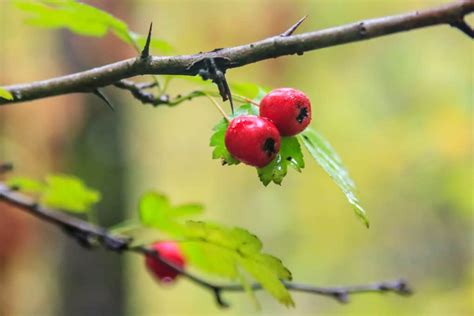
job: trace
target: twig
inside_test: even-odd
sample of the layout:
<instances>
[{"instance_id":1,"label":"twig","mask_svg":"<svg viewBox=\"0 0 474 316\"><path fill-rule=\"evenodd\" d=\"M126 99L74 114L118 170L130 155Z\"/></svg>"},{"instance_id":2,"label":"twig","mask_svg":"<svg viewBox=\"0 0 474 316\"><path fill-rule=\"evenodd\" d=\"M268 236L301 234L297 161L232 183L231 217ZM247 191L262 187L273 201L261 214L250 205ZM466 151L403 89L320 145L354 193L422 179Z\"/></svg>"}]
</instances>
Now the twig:
<instances>
[{"instance_id":1,"label":"twig","mask_svg":"<svg viewBox=\"0 0 474 316\"><path fill-rule=\"evenodd\" d=\"M243 292L244 288L240 285L233 284L229 285L221 285L211 283L187 271L160 257L159 253L145 246L131 246L132 239L126 237L111 233L106 229L89 223L65 213L40 206L31 199L13 190L0 181L0 200L16 207L34 216L46 221L59 227L69 235L75 239L82 245L89 248L101 246L108 250L116 252L123 252L127 251L152 256L161 262L177 272L192 282L210 291L214 296L217 304L221 307L225 307L229 306L222 298L222 292ZM365 285L341 287L316 287L311 285L301 284L290 282L284 282L285 287L290 290L324 296L331 297L342 303L348 302L348 297L353 294L368 293L383 293L390 292L401 295L408 295L412 293L408 285L403 280L388 282L378 282L373 284ZM261 285L257 284L250 285L254 290L258 290L262 289Z\"/></svg>"},{"instance_id":2,"label":"twig","mask_svg":"<svg viewBox=\"0 0 474 316\"><path fill-rule=\"evenodd\" d=\"M205 61L213 59L220 70L224 72L228 69L286 55L298 54L327 47L366 40L391 34L437 25L454 25L468 35L471 34L463 20L466 15L474 11L474 0L463 0L424 10L363 21L322 30L289 36L273 36L260 41L244 45L191 55L171 56L151 56L145 59L140 57L128 59L111 64L62 77L22 84L6 86L5 89L13 94L13 100L0 99L0 105L16 103L71 93L82 92L90 92L95 89L114 84L121 80L135 76L148 74L163 75L197 75L199 71L205 68Z\"/></svg>"}]
</instances>

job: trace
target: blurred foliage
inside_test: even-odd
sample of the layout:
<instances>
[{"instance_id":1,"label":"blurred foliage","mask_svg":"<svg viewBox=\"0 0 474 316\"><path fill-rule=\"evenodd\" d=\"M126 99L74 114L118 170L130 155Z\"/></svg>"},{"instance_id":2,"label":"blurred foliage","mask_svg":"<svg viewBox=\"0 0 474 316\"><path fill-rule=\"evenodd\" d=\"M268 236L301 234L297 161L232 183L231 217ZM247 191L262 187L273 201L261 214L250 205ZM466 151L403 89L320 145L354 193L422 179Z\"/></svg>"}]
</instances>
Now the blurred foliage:
<instances>
[{"instance_id":1,"label":"blurred foliage","mask_svg":"<svg viewBox=\"0 0 474 316\"><path fill-rule=\"evenodd\" d=\"M98 191L87 187L79 178L68 175L47 175L44 183L27 177L13 177L8 179L6 183L10 187L20 191L37 195L41 204L45 206L50 207L69 212L82 213L88 212L94 204L100 201L102 195Z\"/></svg>"}]
</instances>

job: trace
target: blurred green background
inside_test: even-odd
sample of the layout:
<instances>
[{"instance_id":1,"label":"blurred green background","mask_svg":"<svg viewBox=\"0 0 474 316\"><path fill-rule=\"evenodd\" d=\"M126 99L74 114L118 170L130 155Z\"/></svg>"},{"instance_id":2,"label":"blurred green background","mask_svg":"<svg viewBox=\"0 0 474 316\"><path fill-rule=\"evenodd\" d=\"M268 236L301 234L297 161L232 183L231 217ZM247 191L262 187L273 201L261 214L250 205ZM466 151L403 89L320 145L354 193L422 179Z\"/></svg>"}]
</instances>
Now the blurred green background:
<instances>
[{"instance_id":1,"label":"blurred green background","mask_svg":"<svg viewBox=\"0 0 474 316\"><path fill-rule=\"evenodd\" d=\"M408 298L391 295L370 294L351 297L351 304L343 305L323 297L295 293L296 308L288 310L263 293L258 293L263 309L257 312L245 294L226 294L233 307L227 311L218 310L210 294L184 279L170 287L159 286L148 275L139 256L83 251L54 228L0 204L0 304L7 315L323 315L474 315L473 214L473 43L462 33L447 26L440 26L263 62L228 71L229 80L252 82L273 88L287 86L305 91L313 102L313 127L325 135L339 153L356 182L363 205L367 208L372 227L368 230L357 220L343 194L307 154L304 173L291 172L280 186L262 187L253 168L225 167L210 159L212 150L208 145L212 127L221 117L207 99L196 99L174 108L144 106L124 92L107 89L118 109L113 113L92 96L70 95L0 108L0 160L14 161L17 174L39 176L58 171L76 174L103 192L105 198L99 207L101 224L110 225L135 214L138 197L151 188L167 193L174 202L201 202L207 206L206 219L247 228L261 237L266 251L282 258L293 273L295 281L320 285L356 284L403 277L415 288L416 294ZM172 43L179 53L187 54L251 42L283 31L303 15L310 15L298 32L310 31L364 19L408 11L439 4L447 1L361 1L357 0L295 1L140 0L102 1L85 1L107 10L127 22L134 31L145 33L151 20L154 24L154 35ZM82 38L68 32L40 29L24 24L24 13L17 11L10 0L0 1L0 85L44 79L134 56L134 52L110 35L104 39ZM171 83L171 93L191 91L195 86L178 78Z\"/></svg>"}]
</instances>

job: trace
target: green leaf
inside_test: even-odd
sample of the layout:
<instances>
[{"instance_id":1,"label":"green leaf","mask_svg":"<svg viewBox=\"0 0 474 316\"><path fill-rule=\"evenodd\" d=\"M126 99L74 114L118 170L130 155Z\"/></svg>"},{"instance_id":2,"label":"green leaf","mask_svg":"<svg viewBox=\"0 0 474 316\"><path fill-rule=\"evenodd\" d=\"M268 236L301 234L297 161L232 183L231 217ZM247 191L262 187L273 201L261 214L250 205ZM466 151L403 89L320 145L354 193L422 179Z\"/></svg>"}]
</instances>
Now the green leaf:
<instances>
[{"instance_id":1,"label":"green leaf","mask_svg":"<svg viewBox=\"0 0 474 316\"><path fill-rule=\"evenodd\" d=\"M262 247L262 243L256 236L241 228L229 228L214 224L204 222L188 221L185 226L184 235L185 241L181 242L184 246L183 251L185 251L191 262L195 263L197 267L206 272L234 279L239 276L239 271L234 267L241 267L263 286L262 287L280 302L288 306L293 306L294 304L288 291L281 280L291 280L291 274L279 259L267 254L261 253Z\"/></svg>"},{"instance_id":2,"label":"green leaf","mask_svg":"<svg viewBox=\"0 0 474 316\"><path fill-rule=\"evenodd\" d=\"M45 187L45 185L41 182L30 178L24 177L10 177L6 182L7 186L11 188L14 188L20 191L27 193L40 193L44 191Z\"/></svg>"},{"instance_id":3,"label":"green leaf","mask_svg":"<svg viewBox=\"0 0 474 316\"><path fill-rule=\"evenodd\" d=\"M214 132L211 137L210 142L210 146L214 147L212 155L212 159L221 159L223 165L235 165L241 163L236 159L228 152L228 151L225 145L225 134L228 126L228 122L223 118L213 129ZM242 115L258 115L258 109L256 106L249 104L244 104L237 109L231 117L232 118Z\"/></svg>"},{"instance_id":4,"label":"green leaf","mask_svg":"<svg viewBox=\"0 0 474 316\"><path fill-rule=\"evenodd\" d=\"M203 206L196 204L188 204L175 207L171 205L167 197L162 194L154 192L149 192L142 197L139 203L139 210L140 220L143 225L154 228L173 235L177 235L182 234L183 228L183 224L179 222L179 218L198 214L203 211Z\"/></svg>"},{"instance_id":5,"label":"green leaf","mask_svg":"<svg viewBox=\"0 0 474 316\"><path fill-rule=\"evenodd\" d=\"M13 95L8 91L3 88L0 87L0 98L2 98L8 100L13 100Z\"/></svg>"},{"instance_id":6,"label":"green leaf","mask_svg":"<svg viewBox=\"0 0 474 316\"><path fill-rule=\"evenodd\" d=\"M355 194L355 186L353 181L350 177L340 158L328 142L318 133L309 127L298 136L301 140L309 152L319 165L325 170L341 189L350 203L353 207L356 214L363 222L369 228L369 221L366 213Z\"/></svg>"},{"instance_id":7,"label":"green leaf","mask_svg":"<svg viewBox=\"0 0 474 316\"><path fill-rule=\"evenodd\" d=\"M180 247L185 254L186 258L190 265L194 266L204 272L221 277L227 278L234 281L238 276L237 268L235 264L236 256L233 251L222 247L218 245L211 244L203 241L186 241L181 243L180 242Z\"/></svg>"},{"instance_id":8,"label":"green leaf","mask_svg":"<svg viewBox=\"0 0 474 316\"><path fill-rule=\"evenodd\" d=\"M28 23L36 26L54 29L65 28L72 32L83 36L102 37L111 32L125 43L133 45L139 51L146 41L146 36L135 33L130 30L127 24L123 21L106 12L89 5L71 0L45 0L39 1L17 0L16 5L19 9L30 14L30 16L27 20ZM152 38L151 47L166 53L172 52L172 47L165 41L156 38Z\"/></svg>"},{"instance_id":9,"label":"green leaf","mask_svg":"<svg viewBox=\"0 0 474 316\"><path fill-rule=\"evenodd\" d=\"M264 289L281 303L288 307L295 305L289 292L281 281L277 278L272 270L264 265L250 258L244 258L240 257L239 260L240 265L261 284Z\"/></svg>"},{"instance_id":10,"label":"green leaf","mask_svg":"<svg viewBox=\"0 0 474 316\"><path fill-rule=\"evenodd\" d=\"M83 184L81 180L73 176L61 175L50 175L46 177L46 188L42 191L41 200L40 198L41 203L47 206L60 209L68 212L83 213L89 211L92 205L100 201L101 197L100 192L89 188Z\"/></svg>"},{"instance_id":11,"label":"green leaf","mask_svg":"<svg viewBox=\"0 0 474 316\"><path fill-rule=\"evenodd\" d=\"M262 183L266 186L271 182L273 182L279 185L281 184L288 171L288 165L290 166L299 172L304 168L304 161L303 156L299 142L296 137L282 137L281 140L280 151L272 162L268 165L262 168L257 169L258 176Z\"/></svg>"},{"instance_id":12,"label":"green leaf","mask_svg":"<svg viewBox=\"0 0 474 316\"><path fill-rule=\"evenodd\" d=\"M231 155L228 151L225 145L225 134L228 126L228 122L223 118L213 129L214 132L211 137L210 142L210 146L214 148L212 154L212 159L221 159L223 165L233 165L241 163Z\"/></svg>"}]
</instances>

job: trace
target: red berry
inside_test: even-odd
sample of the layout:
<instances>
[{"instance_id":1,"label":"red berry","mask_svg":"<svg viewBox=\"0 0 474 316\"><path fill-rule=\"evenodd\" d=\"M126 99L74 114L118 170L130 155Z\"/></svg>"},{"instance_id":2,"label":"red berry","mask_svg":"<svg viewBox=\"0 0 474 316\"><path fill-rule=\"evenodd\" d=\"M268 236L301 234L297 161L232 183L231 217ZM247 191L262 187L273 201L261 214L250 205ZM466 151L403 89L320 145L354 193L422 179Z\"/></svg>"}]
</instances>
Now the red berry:
<instances>
[{"instance_id":1,"label":"red berry","mask_svg":"<svg viewBox=\"0 0 474 316\"><path fill-rule=\"evenodd\" d=\"M281 136L292 136L297 134L304 130L307 127L311 120L311 106L309 98L301 91L291 88L281 88L270 91L260 102L260 116L268 118L273 122L280 132Z\"/></svg>"},{"instance_id":2,"label":"red berry","mask_svg":"<svg viewBox=\"0 0 474 316\"><path fill-rule=\"evenodd\" d=\"M185 265L185 259L183 255L176 242L170 241L166 241L164 242L157 242L152 244L151 248L158 252L159 256L165 260L175 265L180 268L183 268ZM166 265L160 261L155 257L151 255L146 255L145 259L146 265L149 271L156 277L158 281L165 283L169 283L175 280L179 273L170 267Z\"/></svg>"},{"instance_id":3,"label":"red berry","mask_svg":"<svg viewBox=\"0 0 474 316\"><path fill-rule=\"evenodd\" d=\"M274 159L280 148L280 142L281 138L278 130L272 122L265 118L250 115L248 116L238 116L231 121L226 132L225 139L225 143L228 150L235 158L249 165L257 167L264 167Z\"/></svg>"}]
</instances>

